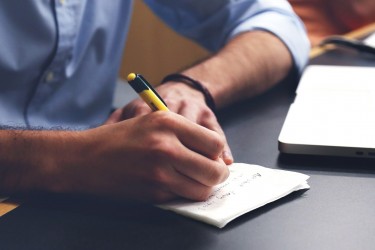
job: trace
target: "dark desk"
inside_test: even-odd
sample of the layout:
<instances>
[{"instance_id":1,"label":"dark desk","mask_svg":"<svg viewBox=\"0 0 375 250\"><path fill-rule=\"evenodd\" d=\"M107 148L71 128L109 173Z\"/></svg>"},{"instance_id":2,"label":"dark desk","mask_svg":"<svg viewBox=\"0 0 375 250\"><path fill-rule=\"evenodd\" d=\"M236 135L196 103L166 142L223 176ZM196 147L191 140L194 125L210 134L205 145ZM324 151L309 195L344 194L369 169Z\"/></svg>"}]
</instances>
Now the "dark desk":
<instances>
[{"instance_id":1,"label":"dark desk","mask_svg":"<svg viewBox=\"0 0 375 250\"><path fill-rule=\"evenodd\" d=\"M40 197L28 202L0 218L0 249L184 249L299 249L341 249L373 249L375 245L375 160L364 160L347 158L313 157L280 155L277 148L277 139L290 104L293 100L294 86L289 83L284 83L259 98L239 104L222 112L220 116L221 123L226 133L236 161L257 164L273 168L297 171L311 176L309 182L311 189L305 192L297 192L238 218L223 229L219 229L154 207L137 204L114 203L79 197ZM331 51L325 55L312 60L312 63L375 65L375 57L364 57L358 60L358 55L352 51L343 52Z\"/></svg>"}]
</instances>

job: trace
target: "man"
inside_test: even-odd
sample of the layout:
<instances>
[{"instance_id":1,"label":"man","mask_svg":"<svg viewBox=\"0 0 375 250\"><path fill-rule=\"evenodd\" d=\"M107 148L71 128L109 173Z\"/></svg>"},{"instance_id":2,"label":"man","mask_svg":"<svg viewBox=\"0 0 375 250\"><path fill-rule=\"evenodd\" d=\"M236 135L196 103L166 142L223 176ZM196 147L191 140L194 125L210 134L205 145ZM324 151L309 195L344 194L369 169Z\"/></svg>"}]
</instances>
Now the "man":
<instances>
[{"instance_id":1,"label":"man","mask_svg":"<svg viewBox=\"0 0 375 250\"><path fill-rule=\"evenodd\" d=\"M206 100L211 95L218 108L263 92L292 72L301 71L307 59L309 45L302 26L286 1L260 0L236 1L222 0L212 1L190 0L145 0L150 7L177 31L193 39L215 52L211 58L181 73L200 82L208 91L201 91L182 82L169 81L157 88L172 112L151 112L139 99L109 116L113 91L131 12L132 1L119 0L105 1L62 0L58 1L8 1L0 2L0 77L0 119L4 129L0 131L0 193L5 194L39 191L103 196L118 199L137 199L145 201L160 202L178 197L199 200L206 199L215 185L225 180L229 172L227 167L233 160L223 132L213 112L207 105Z\"/></svg>"}]
</instances>

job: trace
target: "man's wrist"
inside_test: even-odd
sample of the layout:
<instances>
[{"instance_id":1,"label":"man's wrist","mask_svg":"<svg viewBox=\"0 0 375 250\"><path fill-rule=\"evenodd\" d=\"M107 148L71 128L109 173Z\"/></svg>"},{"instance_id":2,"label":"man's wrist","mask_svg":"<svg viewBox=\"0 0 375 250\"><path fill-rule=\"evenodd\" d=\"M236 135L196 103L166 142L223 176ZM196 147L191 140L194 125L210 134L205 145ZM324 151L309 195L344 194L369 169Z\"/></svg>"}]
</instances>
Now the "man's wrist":
<instances>
[{"instance_id":1,"label":"man's wrist","mask_svg":"<svg viewBox=\"0 0 375 250\"><path fill-rule=\"evenodd\" d=\"M79 172L82 159L87 159L86 155L82 151L83 146L82 132L74 131L50 131L48 135L42 141L43 146L47 152L47 157L42 160L43 163L39 173L44 186L40 187L44 190L56 193L70 193L74 192L76 188L77 178Z\"/></svg>"},{"instance_id":2,"label":"man's wrist","mask_svg":"<svg viewBox=\"0 0 375 250\"><path fill-rule=\"evenodd\" d=\"M210 92L201 82L186 75L178 73L174 73L174 74L167 75L161 82L161 84L164 84L170 82L177 82L186 84L191 87L202 93L205 99L205 101L208 107L215 113L216 111L216 105L214 100Z\"/></svg>"}]
</instances>

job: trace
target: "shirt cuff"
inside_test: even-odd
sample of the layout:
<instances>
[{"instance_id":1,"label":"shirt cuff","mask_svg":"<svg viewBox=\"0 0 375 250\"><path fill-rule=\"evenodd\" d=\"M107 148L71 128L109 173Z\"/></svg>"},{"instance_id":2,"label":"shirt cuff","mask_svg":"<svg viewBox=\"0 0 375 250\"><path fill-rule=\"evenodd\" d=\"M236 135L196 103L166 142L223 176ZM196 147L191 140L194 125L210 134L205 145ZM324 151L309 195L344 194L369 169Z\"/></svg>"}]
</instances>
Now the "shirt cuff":
<instances>
[{"instance_id":1,"label":"shirt cuff","mask_svg":"<svg viewBox=\"0 0 375 250\"><path fill-rule=\"evenodd\" d=\"M287 17L281 13L273 12L263 13L261 15L254 16L246 21L237 26L230 34L228 40L241 33L253 30L262 30L270 32L276 36L286 45L289 50L291 54L296 68L300 74L301 74L309 59L310 45L304 26L297 17Z\"/></svg>"}]
</instances>

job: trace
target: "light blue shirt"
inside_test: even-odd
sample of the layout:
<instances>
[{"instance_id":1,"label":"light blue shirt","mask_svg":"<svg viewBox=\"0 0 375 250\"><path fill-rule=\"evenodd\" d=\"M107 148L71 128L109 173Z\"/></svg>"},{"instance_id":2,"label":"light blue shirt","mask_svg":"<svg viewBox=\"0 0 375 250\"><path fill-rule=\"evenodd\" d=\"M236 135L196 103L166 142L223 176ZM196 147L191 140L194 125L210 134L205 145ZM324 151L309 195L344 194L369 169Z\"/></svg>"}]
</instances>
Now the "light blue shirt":
<instances>
[{"instance_id":1,"label":"light blue shirt","mask_svg":"<svg viewBox=\"0 0 375 250\"><path fill-rule=\"evenodd\" d=\"M35 127L81 129L98 126L106 120L111 109L114 88L126 38L132 10L132 0L41 0L25 1L3 0L0 5L0 125L5 126L31 128ZM178 32L194 40L211 51L217 51L231 38L242 32L257 29L266 30L278 36L290 50L296 66L300 70L305 66L308 57L309 44L302 24L285 0L145 0L144 2L169 25Z\"/></svg>"}]
</instances>

